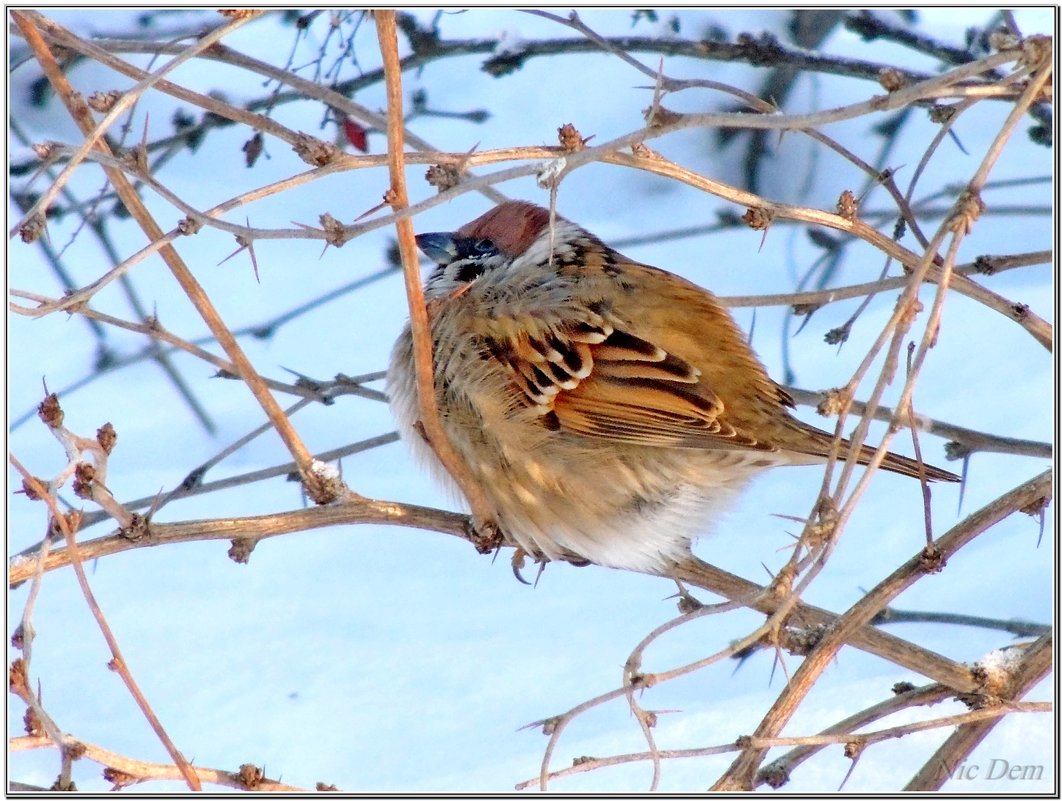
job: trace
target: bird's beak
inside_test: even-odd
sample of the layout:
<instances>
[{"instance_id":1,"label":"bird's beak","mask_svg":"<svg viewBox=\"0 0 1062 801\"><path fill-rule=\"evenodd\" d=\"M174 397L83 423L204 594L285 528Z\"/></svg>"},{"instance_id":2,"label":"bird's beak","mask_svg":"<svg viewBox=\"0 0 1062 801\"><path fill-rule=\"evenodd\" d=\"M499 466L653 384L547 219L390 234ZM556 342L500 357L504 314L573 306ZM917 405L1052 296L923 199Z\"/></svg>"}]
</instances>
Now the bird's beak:
<instances>
[{"instance_id":1,"label":"bird's beak","mask_svg":"<svg viewBox=\"0 0 1062 801\"><path fill-rule=\"evenodd\" d=\"M457 257L457 249L453 234L448 232L423 233L414 237L419 248L433 261L440 265L447 265Z\"/></svg>"}]
</instances>

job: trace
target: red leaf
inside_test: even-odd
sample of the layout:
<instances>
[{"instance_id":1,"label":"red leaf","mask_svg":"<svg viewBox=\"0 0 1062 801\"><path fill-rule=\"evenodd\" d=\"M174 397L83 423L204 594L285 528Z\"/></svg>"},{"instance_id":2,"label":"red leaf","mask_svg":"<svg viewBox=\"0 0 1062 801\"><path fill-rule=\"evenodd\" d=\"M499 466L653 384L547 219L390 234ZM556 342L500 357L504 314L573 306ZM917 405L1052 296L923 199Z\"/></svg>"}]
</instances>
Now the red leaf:
<instances>
[{"instance_id":1,"label":"red leaf","mask_svg":"<svg viewBox=\"0 0 1062 801\"><path fill-rule=\"evenodd\" d=\"M363 153L368 153L367 131L363 126L349 117L345 117L342 124L344 133L347 140L354 148Z\"/></svg>"}]
</instances>

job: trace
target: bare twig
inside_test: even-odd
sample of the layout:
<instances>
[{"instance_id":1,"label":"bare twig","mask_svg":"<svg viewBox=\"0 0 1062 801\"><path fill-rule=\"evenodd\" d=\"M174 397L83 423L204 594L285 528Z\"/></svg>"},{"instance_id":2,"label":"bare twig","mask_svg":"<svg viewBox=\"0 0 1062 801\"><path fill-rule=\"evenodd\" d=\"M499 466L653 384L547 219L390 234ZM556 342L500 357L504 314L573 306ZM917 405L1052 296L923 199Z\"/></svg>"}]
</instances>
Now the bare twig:
<instances>
[{"instance_id":1,"label":"bare twig","mask_svg":"<svg viewBox=\"0 0 1062 801\"><path fill-rule=\"evenodd\" d=\"M182 779L182 774L174 765L141 761L108 750L85 740L71 738L76 745L81 757L105 766L104 777L114 785L114 789L156 781ZM307 789L284 784L261 775L252 775L248 770L232 771L196 766L189 767L200 782L240 790L253 790L259 792L307 793ZM51 747L55 745L49 737L22 736L9 739L9 748L11 752Z\"/></svg>"},{"instance_id":2,"label":"bare twig","mask_svg":"<svg viewBox=\"0 0 1062 801\"><path fill-rule=\"evenodd\" d=\"M803 678L808 675L816 676L857 629L869 623L878 609L887 605L890 600L926 574L927 553L923 552L909 560L867 594L839 619L802 663L793 680L783 691L754 733L753 737L772 737L791 716L797 705L809 688ZM932 557L933 563L940 563L968 542L1011 514L1027 506L1035 500L1051 496L1052 472L1047 471L1015 488L973 514L939 538L934 544ZM751 747L747 748L716 783L717 788L751 788L753 773L767 750Z\"/></svg>"},{"instance_id":3,"label":"bare twig","mask_svg":"<svg viewBox=\"0 0 1062 801\"><path fill-rule=\"evenodd\" d=\"M84 561L134 549L183 542L247 538L260 539L332 526L372 523L433 530L468 540L468 516L459 514L401 503L369 501L345 502L275 514L235 518L184 521L177 523L152 523L141 537L131 540L127 534L116 533L79 543L80 558ZM36 550L9 560L9 586L15 586L31 577L36 568L37 554ZM69 548L53 548L44 559L44 571L50 571L72 564L73 556Z\"/></svg>"},{"instance_id":4,"label":"bare twig","mask_svg":"<svg viewBox=\"0 0 1062 801\"><path fill-rule=\"evenodd\" d=\"M10 455L9 460L12 465L34 489L38 496L46 501L58 526L66 538L67 550L79 584L88 606L98 625L112 655L109 667L117 672L158 738L166 749L184 780L193 791L201 790L200 782L188 763L171 739L140 689L125 661L117 641L89 586L73 530L67 518L60 511L55 500L41 484L28 473L14 455ZM67 749L63 737L54 741L63 748L65 754Z\"/></svg>"},{"instance_id":5,"label":"bare twig","mask_svg":"<svg viewBox=\"0 0 1062 801\"><path fill-rule=\"evenodd\" d=\"M475 526L488 541L494 538L489 529L496 528L495 511L462 458L452 446L442 426L436 405L431 330L422 288L412 222L407 218L396 221L400 251L402 258L414 345L414 361L421 422L428 442L464 494L471 507ZM385 69L388 101L388 144L391 197L388 204L399 211L409 206L405 185L404 167L401 81L397 50L397 38L394 11L376 11L375 16Z\"/></svg>"},{"instance_id":6,"label":"bare twig","mask_svg":"<svg viewBox=\"0 0 1062 801\"><path fill-rule=\"evenodd\" d=\"M950 776L955 766L960 765L980 742L986 737L1002 718L994 718L962 725L935 752L909 782L904 789L914 791L937 791ZM1052 663L1053 637L1051 633L1046 633L1030 646L1023 658L1019 668L1011 678L1010 684L1005 693L1004 700L1021 697L1044 678L1050 672Z\"/></svg>"},{"instance_id":7,"label":"bare twig","mask_svg":"<svg viewBox=\"0 0 1062 801\"><path fill-rule=\"evenodd\" d=\"M317 503L324 503L335 499L335 491L312 470L312 457L278 404L258 376L251 363L230 332L202 287L177 253L170 245L160 248L160 254L187 295L237 368L236 372L243 378L295 458L308 491ZM90 111L81 96L74 91L39 33L23 12L11 12L25 38L33 47L35 55L81 130L96 148L109 156L109 147L98 136L106 129L102 126L97 127ZM132 186L118 169L105 166L105 172L127 208L144 230L150 241L161 238L163 233Z\"/></svg>"}]
</instances>

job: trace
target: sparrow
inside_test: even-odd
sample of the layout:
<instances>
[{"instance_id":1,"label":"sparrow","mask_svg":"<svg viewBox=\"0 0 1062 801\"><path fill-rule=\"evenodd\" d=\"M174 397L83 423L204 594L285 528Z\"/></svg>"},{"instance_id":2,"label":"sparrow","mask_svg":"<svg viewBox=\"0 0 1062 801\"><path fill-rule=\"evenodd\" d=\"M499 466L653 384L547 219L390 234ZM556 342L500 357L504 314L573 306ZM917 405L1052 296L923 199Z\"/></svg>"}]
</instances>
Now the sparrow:
<instances>
[{"instance_id":1,"label":"sparrow","mask_svg":"<svg viewBox=\"0 0 1062 801\"><path fill-rule=\"evenodd\" d=\"M692 544L760 472L774 466L824 464L834 436L792 417L793 398L770 378L732 317L712 293L672 273L631 260L572 222L530 202L505 202L453 232L418 234L417 245L437 266L424 283L432 338L435 400L446 434L493 505L498 525L509 541L536 559L592 563L657 574L690 556ZM419 459L460 498L454 483L416 428L419 416L409 323L394 344L387 377L388 398L401 434ZM955 474L888 452L881 467L905 476L957 482ZM874 450L863 446L855 459L867 464Z\"/></svg>"}]
</instances>

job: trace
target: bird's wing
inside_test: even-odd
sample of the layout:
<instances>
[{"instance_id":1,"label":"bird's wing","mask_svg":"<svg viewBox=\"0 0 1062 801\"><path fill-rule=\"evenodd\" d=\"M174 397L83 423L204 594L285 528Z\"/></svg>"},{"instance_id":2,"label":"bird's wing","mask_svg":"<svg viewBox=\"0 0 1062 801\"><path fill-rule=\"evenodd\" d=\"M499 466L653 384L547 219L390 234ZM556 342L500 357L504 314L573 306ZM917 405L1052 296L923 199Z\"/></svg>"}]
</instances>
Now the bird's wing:
<instances>
[{"instance_id":1,"label":"bird's wing","mask_svg":"<svg viewBox=\"0 0 1062 801\"><path fill-rule=\"evenodd\" d=\"M546 329L532 332L526 327L495 327L495 335L507 328L507 335L485 337L487 353L506 366L520 392L560 429L587 436L640 445L697 448L749 448L774 451L772 444L760 442L727 421L723 402L706 384L698 368L653 343L618 328L595 313L589 319L555 322Z\"/></svg>"}]
</instances>

